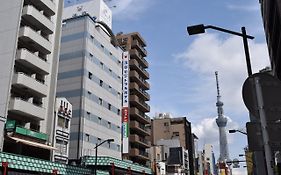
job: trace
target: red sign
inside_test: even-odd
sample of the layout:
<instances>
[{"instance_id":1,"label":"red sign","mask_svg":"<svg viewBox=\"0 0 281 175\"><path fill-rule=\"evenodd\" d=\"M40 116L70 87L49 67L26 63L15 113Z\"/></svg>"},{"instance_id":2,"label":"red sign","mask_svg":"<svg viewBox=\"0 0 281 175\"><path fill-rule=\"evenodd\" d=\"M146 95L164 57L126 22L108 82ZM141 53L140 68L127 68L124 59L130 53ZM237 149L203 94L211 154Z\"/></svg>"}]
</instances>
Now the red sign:
<instances>
[{"instance_id":1,"label":"red sign","mask_svg":"<svg viewBox=\"0 0 281 175\"><path fill-rule=\"evenodd\" d=\"M129 119L128 112L128 107L123 107L122 112L122 122L128 122L128 117Z\"/></svg>"}]
</instances>

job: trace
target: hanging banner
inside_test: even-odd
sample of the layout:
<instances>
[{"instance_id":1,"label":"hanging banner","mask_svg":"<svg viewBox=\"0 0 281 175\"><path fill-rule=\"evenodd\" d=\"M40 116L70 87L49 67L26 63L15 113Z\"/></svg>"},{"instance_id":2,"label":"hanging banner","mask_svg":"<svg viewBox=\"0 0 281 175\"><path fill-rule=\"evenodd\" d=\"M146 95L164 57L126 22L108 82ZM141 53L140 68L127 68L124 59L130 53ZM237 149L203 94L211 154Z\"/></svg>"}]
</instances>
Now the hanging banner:
<instances>
[{"instance_id":1,"label":"hanging banner","mask_svg":"<svg viewBox=\"0 0 281 175\"><path fill-rule=\"evenodd\" d=\"M123 107L122 108L122 146L123 146L122 149L123 153L129 153L129 113L129 54L126 50L126 52L123 52L122 60L123 62L123 84L122 89L123 93L122 100Z\"/></svg>"}]
</instances>

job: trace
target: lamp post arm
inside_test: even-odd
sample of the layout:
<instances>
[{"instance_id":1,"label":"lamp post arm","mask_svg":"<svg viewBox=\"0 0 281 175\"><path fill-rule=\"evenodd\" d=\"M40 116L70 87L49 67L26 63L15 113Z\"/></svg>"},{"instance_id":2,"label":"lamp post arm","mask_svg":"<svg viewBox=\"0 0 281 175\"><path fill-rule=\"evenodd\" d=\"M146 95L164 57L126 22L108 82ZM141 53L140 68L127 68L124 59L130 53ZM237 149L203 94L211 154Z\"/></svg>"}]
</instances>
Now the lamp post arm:
<instances>
[{"instance_id":1,"label":"lamp post arm","mask_svg":"<svg viewBox=\"0 0 281 175\"><path fill-rule=\"evenodd\" d=\"M236 131L241 133L245 135L247 135L247 133L239 130L236 130Z\"/></svg>"},{"instance_id":2,"label":"lamp post arm","mask_svg":"<svg viewBox=\"0 0 281 175\"><path fill-rule=\"evenodd\" d=\"M95 149L101 145L106 142L108 142L108 140L104 140L104 141L96 145L94 148Z\"/></svg>"},{"instance_id":3,"label":"lamp post arm","mask_svg":"<svg viewBox=\"0 0 281 175\"><path fill-rule=\"evenodd\" d=\"M210 25L208 25L204 26L205 29L209 29L208 28L216 30L227 33L235 35L242 37L246 36L246 38L250 39L254 39L254 37L249 35L243 35L243 33L241 33L233 31L218 27Z\"/></svg>"}]
</instances>

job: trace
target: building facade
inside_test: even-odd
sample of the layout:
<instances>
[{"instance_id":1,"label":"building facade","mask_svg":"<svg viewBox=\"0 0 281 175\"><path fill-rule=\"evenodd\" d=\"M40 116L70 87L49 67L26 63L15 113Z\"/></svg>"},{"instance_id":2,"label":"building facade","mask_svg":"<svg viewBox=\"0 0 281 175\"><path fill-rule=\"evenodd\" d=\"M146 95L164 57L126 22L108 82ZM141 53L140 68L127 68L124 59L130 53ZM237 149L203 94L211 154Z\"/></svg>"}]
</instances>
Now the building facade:
<instances>
[{"instance_id":1,"label":"building facade","mask_svg":"<svg viewBox=\"0 0 281 175\"><path fill-rule=\"evenodd\" d=\"M70 131L70 126L72 115L72 106L69 101L65 98L56 98L55 116L54 135L54 144L53 144L56 149L53 154L53 159L51 160L55 162L68 163L69 151Z\"/></svg>"},{"instance_id":2,"label":"building facade","mask_svg":"<svg viewBox=\"0 0 281 175\"><path fill-rule=\"evenodd\" d=\"M83 156L95 156L94 146L108 139L114 139L114 142L102 144L98 149L98 156L108 156L121 159L121 125L122 75L122 50L112 45L106 30L96 22L97 18L90 13L82 13L79 17L74 10L72 17L64 20L63 22L59 68L57 92L57 96L65 97L69 100L73 107L72 114L70 141L70 148L69 159L78 159ZM80 7L86 4L79 4Z\"/></svg>"},{"instance_id":3,"label":"building facade","mask_svg":"<svg viewBox=\"0 0 281 175\"><path fill-rule=\"evenodd\" d=\"M57 0L38 0L34 1L28 0L18 0L16 1L2 1L0 9L0 23L1 21L0 34L0 59L2 64L0 66L0 87L1 91L0 100L0 114L1 118L0 123L0 145L1 151L20 154L50 160L51 158L51 153L54 148L50 146L53 142L53 131L55 99L56 81L58 65L58 55L60 43L62 10L63 6L63 1ZM5 121L7 121L5 129L4 128Z\"/></svg>"},{"instance_id":4,"label":"building facade","mask_svg":"<svg viewBox=\"0 0 281 175\"><path fill-rule=\"evenodd\" d=\"M151 139L153 145L157 145L160 139L169 140L169 139L174 140L179 140L180 144L180 147L182 147L186 150L188 150L189 168L189 170L190 174L194 174L195 160L194 161L195 156L194 141L194 134L192 134L191 129L191 123L185 118L187 117L172 118L169 114L163 113L161 113L153 119L151 123L152 134Z\"/></svg>"},{"instance_id":5,"label":"building facade","mask_svg":"<svg viewBox=\"0 0 281 175\"><path fill-rule=\"evenodd\" d=\"M260 0L261 8L261 12L263 19L265 34L268 46L268 50L270 58L271 65L274 75L276 75L280 80L281 78L281 58L280 60L281 52L281 45L280 40L281 34L280 36L281 10L281 3L280 1Z\"/></svg>"},{"instance_id":6,"label":"building facade","mask_svg":"<svg viewBox=\"0 0 281 175\"><path fill-rule=\"evenodd\" d=\"M205 143L203 152L204 158L204 173L206 174L210 174L214 175L217 174L216 165L216 163L213 150L213 146L210 144L206 144Z\"/></svg>"},{"instance_id":7,"label":"building facade","mask_svg":"<svg viewBox=\"0 0 281 175\"><path fill-rule=\"evenodd\" d=\"M116 38L120 46L124 51L128 51L130 56L129 61L129 119L129 151L123 155L123 159L128 159L143 165L146 165L149 159L146 149L152 145L147 138L150 136L150 131L147 127L150 123L150 118L145 114L150 111L150 106L146 103L149 101L150 97L147 91L149 90L150 86L147 81L149 78L149 74L146 69L148 68L148 62L146 61L147 51L145 50L146 44L144 40L139 33L135 32L133 33L125 34L121 33L117 34Z\"/></svg>"}]
</instances>

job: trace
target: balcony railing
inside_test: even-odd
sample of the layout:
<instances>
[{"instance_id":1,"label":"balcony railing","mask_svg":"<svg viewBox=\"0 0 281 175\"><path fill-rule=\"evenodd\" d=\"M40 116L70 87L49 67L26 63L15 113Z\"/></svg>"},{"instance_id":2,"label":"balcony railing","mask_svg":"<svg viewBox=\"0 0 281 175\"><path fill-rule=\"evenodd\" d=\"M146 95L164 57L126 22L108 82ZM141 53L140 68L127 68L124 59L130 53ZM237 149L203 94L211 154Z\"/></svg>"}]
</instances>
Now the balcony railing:
<instances>
[{"instance_id":1,"label":"balcony railing","mask_svg":"<svg viewBox=\"0 0 281 175\"><path fill-rule=\"evenodd\" d=\"M16 57L17 61L21 62L23 65L36 71L36 72L44 74L44 75L49 74L49 69L50 65L46 60L45 58L41 58L41 57L35 54L24 48L17 50Z\"/></svg>"},{"instance_id":2,"label":"balcony railing","mask_svg":"<svg viewBox=\"0 0 281 175\"><path fill-rule=\"evenodd\" d=\"M50 16L56 15L55 14L55 8L56 10L55 4L53 0L36 0L36 3L34 3L34 0L26 0L24 1L28 4L31 4L35 6L37 6L35 7L41 10L45 10L43 11Z\"/></svg>"},{"instance_id":3,"label":"balcony railing","mask_svg":"<svg viewBox=\"0 0 281 175\"><path fill-rule=\"evenodd\" d=\"M42 107L42 106L41 102L36 102L34 99L32 103L31 100L26 99L22 97L11 97L9 105L9 111L14 113L19 114L22 116L27 116L36 120L44 120L45 118L46 113L46 109Z\"/></svg>"},{"instance_id":4,"label":"balcony railing","mask_svg":"<svg viewBox=\"0 0 281 175\"><path fill-rule=\"evenodd\" d=\"M138 47L138 49L142 54L142 56L147 56L147 52L145 48L140 44L138 40L133 40L132 44L134 47L135 45L137 49Z\"/></svg>"},{"instance_id":5,"label":"balcony railing","mask_svg":"<svg viewBox=\"0 0 281 175\"><path fill-rule=\"evenodd\" d=\"M134 70L131 70L129 76L130 74L130 77L131 79L139 84L139 87L140 85L143 89L148 90L150 87L147 81L141 76L140 76L138 72Z\"/></svg>"},{"instance_id":6,"label":"balcony railing","mask_svg":"<svg viewBox=\"0 0 281 175\"><path fill-rule=\"evenodd\" d=\"M54 26L53 22L44 15L37 9L34 6L30 5L25 5L23 9L22 18L30 23L32 23L34 27L38 28L36 29L44 30L44 32L48 34L52 34L54 30Z\"/></svg>"},{"instance_id":7,"label":"balcony railing","mask_svg":"<svg viewBox=\"0 0 281 175\"><path fill-rule=\"evenodd\" d=\"M48 88L46 84L45 85L44 80L34 79L36 78L31 77L31 75L26 74L22 72L16 72L13 77L13 84L14 86L18 86L20 88L24 87L29 89L32 94L39 97L46 97L47 95Z\"/></svg>"},{"instance_id":8,"label":"balcony railing","mask_svg":"<svg viewBox=\"0 0 281 175\"><path fill-rule=\"evenodd\" d=\"M50 54L52 49L52 45L50 41L41 35L36 31L30 27L26 26L24 26L20 28L19 35L19 39L22 41L27 42L24 44L30 45L33 47L34 47L40 51L45 54Z\"/></svg>"},{"instance_id":9,"label":"balcony railing","mask_svg":"<svg viewBox=\"0 0 281 175\"><path fill-rule=\"evenodd\" d=\"M131 49L130 52L131 57L139 60L142 65L144 68L148 68L148 62L144 59L142 55L140 55L138 51L135 49Z\"/></svg>"}]
</instances>

